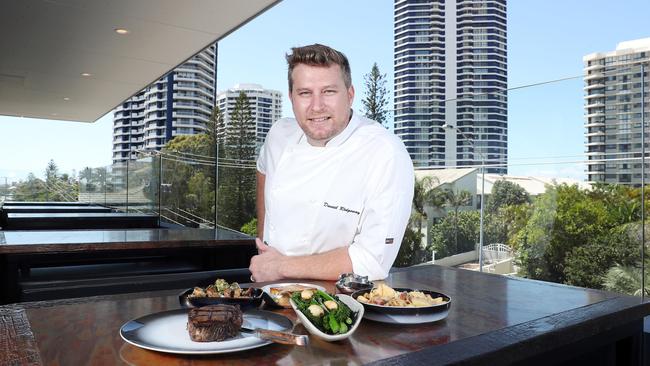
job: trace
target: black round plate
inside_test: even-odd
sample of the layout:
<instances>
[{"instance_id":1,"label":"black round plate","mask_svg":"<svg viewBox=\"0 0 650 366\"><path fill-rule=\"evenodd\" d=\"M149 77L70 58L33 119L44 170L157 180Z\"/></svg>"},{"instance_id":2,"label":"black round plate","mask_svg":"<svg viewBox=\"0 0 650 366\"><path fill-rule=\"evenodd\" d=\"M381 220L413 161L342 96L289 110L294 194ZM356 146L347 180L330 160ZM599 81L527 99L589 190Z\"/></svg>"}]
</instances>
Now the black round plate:
<instances>
[{"instance_id":1,"label":"black round plate","mask_svg":"<svg viewBox=\"0 0 650 366\"><path fill-rule=\"evenodd\" d=\"M263 291L258 288L253 288L253 297L247 297L234 298L230 297L196 297L192 298L188 296L193 293L193 287L182 292L179 296L179 301L182 306L188 308L198 307L221 304L232 305L238 305L242 311L258 308L261 304L263 297Z\"/></svg>"},{"instance_id":2,"label":"black round plate","mask_svg":"<svg viewBox=\"0 0 650 366\"><path fill-rule=\"evenodd\" d=\"M367 313L368 311L386 314L401 315L409 315L413 316L424 315L428 315L449 310L451 303L451 298L443 293L428 290L424 290L404 288L394 288L395 291L403 292L418 291L428 294L433 298L442 297L446 302L435 305L420 307L408 307L388 306L372 304L360 302L365 308ZM356 300L358 296L368 294L372 289L365 289L354 292L351 296Z\"/></svg>"}]
</instances>

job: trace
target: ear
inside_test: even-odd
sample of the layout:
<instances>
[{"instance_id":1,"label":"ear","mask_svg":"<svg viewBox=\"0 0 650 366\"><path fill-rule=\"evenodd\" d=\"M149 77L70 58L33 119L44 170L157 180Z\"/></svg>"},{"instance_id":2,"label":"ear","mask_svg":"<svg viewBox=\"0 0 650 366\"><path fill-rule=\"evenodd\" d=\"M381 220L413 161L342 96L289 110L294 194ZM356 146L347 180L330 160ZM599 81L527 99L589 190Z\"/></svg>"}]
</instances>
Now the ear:
<instances>
[{"instance_id":1,"label":"ear","mask_svg":"<svg viewBox=\"0 0 650 366\"><path fill-rule=\"evenodd\" d=\"M350 105L351 106L353 102L355 93L354 87L352 84L347 90L349 103Z\"/></svg>"}]
</instances>

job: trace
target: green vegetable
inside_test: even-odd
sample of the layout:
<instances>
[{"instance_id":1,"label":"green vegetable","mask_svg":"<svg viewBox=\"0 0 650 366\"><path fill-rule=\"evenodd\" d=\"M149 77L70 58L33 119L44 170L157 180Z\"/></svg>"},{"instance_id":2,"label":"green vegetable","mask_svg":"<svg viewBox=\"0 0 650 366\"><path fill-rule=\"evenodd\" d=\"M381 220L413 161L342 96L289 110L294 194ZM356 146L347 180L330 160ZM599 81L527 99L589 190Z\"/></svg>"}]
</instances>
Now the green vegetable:
<instances>
[{"instance_id":1,"label":"green vegetable","mask_svg":"<svg viewBox=\"0 0 650 366\"><path fill-rule=\"evenodd\" d=\"M217 279L215 282L215 287L217 291L221 293L222 292L230 286L227 281L226 281L223 279Z\"/></svg>"},{"instance_id":2,"label":"green vegetable","mask_svg":"<svg viewBox=\"0 0 650 366\"><path fill-rule=\"evenodd\" d=\"M339 324L335 318L329 314L328 315L329 319L328 323L329 323L330 328L334 334L339 333L339 328L340 330Z\"/></svg>"},{"instance_id":3,"label":"green vegetable","mask_svg":"<svg viewBox=\"0 0 650 366\"><path fill-rule=\"evenodd\" d=\"M297 309L303 313L311 323L326 334L343 334L349 331L349 325L353 324L353 320L356 316L346 304L339 300L336 296L332 296L324 291L317 290L310 299L303 299L300 292L296 292L292 293L291 298L296 305ZM315 305L319 306L323 309L325 314L319 317L314 317L308 309L310 305ZM337 308L330 310L322 304L327 300L337 302Z\"/></svg>"}]
</instances>

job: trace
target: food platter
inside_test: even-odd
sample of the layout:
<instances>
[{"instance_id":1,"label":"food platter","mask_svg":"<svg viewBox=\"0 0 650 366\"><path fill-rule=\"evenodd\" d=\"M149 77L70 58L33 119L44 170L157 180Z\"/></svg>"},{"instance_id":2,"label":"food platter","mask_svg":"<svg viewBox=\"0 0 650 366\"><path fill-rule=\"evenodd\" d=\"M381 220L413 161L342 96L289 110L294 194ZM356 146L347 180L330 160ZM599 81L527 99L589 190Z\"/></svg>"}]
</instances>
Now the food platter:
<instances>
[{"instance_id":1,"label":"food platter","mask_svg":"<svg viewBox=\"0 0 650 366\"><path fill-rule=\"evenodd\" d=\"M237 305L244 311L258 308L261 304L263 297L263 293L262 289L256 288L252 288L253 296L251 297L190 297L193 291L193 287L179 294L179 301L182 306L188 308L220 304L233 305Z\"/></svg>"},{"instance_id":2,"label":"food platter","mask_svg":"<svg viewBox=\"0 0 650 366\"><path fill-rule=\"evenodd\" d=\"M266 305L270 308L292 308L287 297L285 305L278 303L278 296L272 293L272 289L288 288L298 286L298 287L313 288L324 291L326 291L324 287L317 285L309 283L274 283L262 287L263 295L264 300Z\"/></svg>"},{"instance_id":3,"label":"food platter","mask_svg":"<svg viewBox=\"0 0 650 366\"><path fill-rule=\"evenodd\" d=\"M188 309L176 309L147 315L127 322L120 328L120 336L127 342L137 347L155 351L179 354L212 354L236 352L265 346L273 342L258 338L253 335L242 333L234 338L219 342L194 342L190 338L186 328L188 317ZM292 322L285 316L267 311L257 310L250 310L243 313L243 326L250 328L259 328L282 331L289 331L293 326Z\"/></svg>"},{"instance_id":4,"label":"food platter","mask_svg":"<svg viewBox=\"0 0 650 366\"><path fill-rule=\"evenodd\" d=\"M379 305L368 303L362 303L365 309L364 318L375 321L396 324L417 324L433 322L441 320L447 317L451 304L451 298L443 293L427 290L422 290L406 288L394 288L395 291L403 292L418 291L429 295L433 298L442 297L444 301L443 303L429 306L416 307L394 306ZM355 291L352 296L355 300L360 296L369 293L370 289Z\"/></svg>"}]
</instances>

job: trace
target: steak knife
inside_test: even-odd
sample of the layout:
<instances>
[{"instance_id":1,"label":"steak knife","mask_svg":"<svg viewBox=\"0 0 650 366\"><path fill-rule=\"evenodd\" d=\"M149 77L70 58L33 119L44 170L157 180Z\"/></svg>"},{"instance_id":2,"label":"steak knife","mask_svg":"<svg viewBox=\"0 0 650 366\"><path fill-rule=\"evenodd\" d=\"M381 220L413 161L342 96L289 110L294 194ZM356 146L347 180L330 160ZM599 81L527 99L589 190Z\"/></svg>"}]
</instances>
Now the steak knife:
<instances>
[{"instance_id":1,"label":"steak knife","mask_svg":"<svg viewBox=\"0 0 650 366\"><path fill-rule=\"evenodd\" d=\"M309 337L306 335L297 335L292 333L272 330L260 328L250 328L245 326L241 326L240 330L244 333L251 334L261 339L266 340L277 343L290 345L305 346L309 344Z\"/></svg>"}]
</instances>

